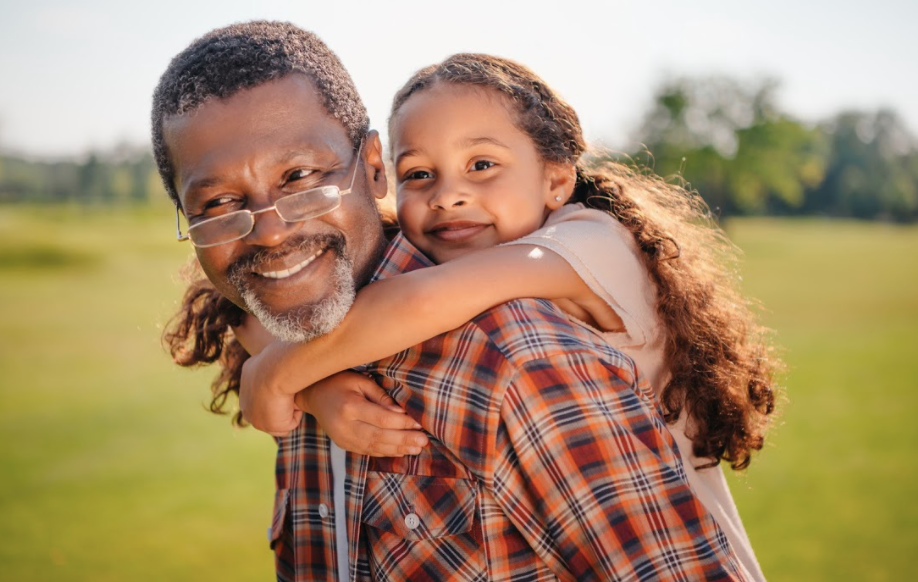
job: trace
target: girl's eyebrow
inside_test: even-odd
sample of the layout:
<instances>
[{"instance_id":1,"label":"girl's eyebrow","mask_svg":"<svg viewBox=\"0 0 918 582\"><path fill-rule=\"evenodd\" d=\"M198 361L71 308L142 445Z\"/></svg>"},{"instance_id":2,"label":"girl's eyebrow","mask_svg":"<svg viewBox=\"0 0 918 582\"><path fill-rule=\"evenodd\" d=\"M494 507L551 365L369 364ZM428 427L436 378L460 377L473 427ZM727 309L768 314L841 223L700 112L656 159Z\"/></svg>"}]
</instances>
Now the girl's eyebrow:
<instances>
[{"instance_id":1,"label":"girl's eyebrow","mask_svg":"<svg viewBox=\"0 0 918 582\"><path fill-rule=\"evenodd\" d=\"M489 144L506 149L510 149L510 147L497 139L491 137L483 136L484 137L464 138L456 142L459 147L470 147L483 144Z\"/></svg>"},{"instance_id":2,"label":"girl's eyebrow","mask_svg":"<svg viewBox=\"0 0 918 582\"><path fill-rule=\"evenodd\" d=\"M411 150L406 150L398 154L398 155L395 159L395 165L398 165L401 161L401 160L405 158L419 155L420 151L419 149L409 149Z\"/></svg>"},{"instance_id":3,"label":"girl's eyebrow","mask_svg":"<svg viewBox=\"0 0 918 582\"><path fill-rule=\"evenodd\" d=\"M482 136L484 137L475 137L463 138L455 142L456 147L467 148L483 144L488 144L505 149L510 150L511 147L492 137ZM416 148L401 152L395 159L396 166L405 158L420 155L421 149Z\"/></svg>"}]
</instances>

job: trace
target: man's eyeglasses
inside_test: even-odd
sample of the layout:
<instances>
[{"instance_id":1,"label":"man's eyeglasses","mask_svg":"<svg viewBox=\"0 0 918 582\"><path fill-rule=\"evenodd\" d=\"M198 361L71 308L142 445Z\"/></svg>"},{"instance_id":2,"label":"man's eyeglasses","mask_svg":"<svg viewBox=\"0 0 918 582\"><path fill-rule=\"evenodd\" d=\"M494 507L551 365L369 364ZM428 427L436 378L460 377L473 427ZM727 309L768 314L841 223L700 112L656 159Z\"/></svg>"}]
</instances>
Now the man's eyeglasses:
<instances>
[{"instance_id":1,"label":"man's eyeglasses","mask_svg":"<svg viewBox=\"0 0 918 582\"><path fill-rule=\"evenodd\" d=\"M352 193L363 144L362 140L354 158L355 166L349 187L343 191L334 185L319 187L291 194L278 199L273 206L255 211L239 210L205 220L190 226L186 235L181 232L179 205L176 205L176 224L178 241L190 240L196 248L208 248L235 241L245 237L254 229L256 215L274 210L285 222L300 222L323 215L334 210L340 206L342 196Z\"/></svg>"}]
</instances>

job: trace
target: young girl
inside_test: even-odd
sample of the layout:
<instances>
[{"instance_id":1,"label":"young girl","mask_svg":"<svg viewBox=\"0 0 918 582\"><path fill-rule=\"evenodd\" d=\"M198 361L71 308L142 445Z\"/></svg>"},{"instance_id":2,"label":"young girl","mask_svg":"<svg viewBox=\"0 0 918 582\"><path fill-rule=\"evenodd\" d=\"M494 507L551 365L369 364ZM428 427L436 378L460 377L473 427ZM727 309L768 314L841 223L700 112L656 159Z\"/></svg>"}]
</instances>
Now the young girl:
<instances>
[{"instance_id":1,"label":"young girl","mask_svg":"<svg viewBox=\"0 0 918 582\"><path fill-rule=\"evenodd\" d=\"M241 372L247 417L282 432L297 422L292 403L311 413L340 447L357 452L417 453L417 445L383 449L355 438L365 426L375 426L379 442L408 443L420 433L399 433L390 428L420 428L397 411L371 405L342 412L341 402L367 397L380 404L384 396L343 375L319 382L338 371L388 356L465 323L491 306L525 296L552 300L566 313L603 333L607 341L632 357L655 389L681 450L691 485L727 535L751 579L763 579L718 464L723 458L737 470L749 465L751 451L762 448L766 420L774 405L772 378L777 364L729 266L736 252L710 220L702 201L679 187L611 162L589 170L579 159L586 147L576 113L531 71L515 63L491 56L460 54L418 72L394 98L389 130L397 190L398 217L403 236L438 265L371 284L362 289L347 317L336 330L308 344L272 343L248 320L236 334L255 355ZM188 292L184 317L167 340L181 364L224 359L225 369L215 385L214 410L221 410L228 394L239 389L242 352L227 334L227 325L240 326L244 318L200 284ZM182 351L193 338L194 353Z\"/></svg>"}]
</instances>

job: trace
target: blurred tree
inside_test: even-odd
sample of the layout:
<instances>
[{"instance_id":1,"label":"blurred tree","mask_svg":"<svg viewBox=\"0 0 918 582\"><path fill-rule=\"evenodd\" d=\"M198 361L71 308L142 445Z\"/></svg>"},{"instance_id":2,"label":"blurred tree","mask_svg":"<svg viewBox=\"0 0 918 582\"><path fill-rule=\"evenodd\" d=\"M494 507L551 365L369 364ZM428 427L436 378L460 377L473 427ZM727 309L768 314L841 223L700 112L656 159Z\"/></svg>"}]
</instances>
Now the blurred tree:
<instances>
[{"instance_id":1,"label":"blurred tree","mask_svg":"<svg viewBox=\"0 0 918 582\"><path fill-rule=\"evenodd\" d=\"M842 112L821 127L830 140L831 152L825 180L807 192L806 210L835 215L902 220L918 220L918 142L895 113L887 109L872 113L858 112Z\"/></svg>"},{"instance_id":2,"label":"blurred tree","mask_svg":"<svg viewBox=\"0 0 918 582\"><path fill-rule=\"evenodd\" d=\"M164 196L162 187L159 183L157 170L151 154L145 147L119 147L111 151L90 153L84 161L62 160L49 161L25 159L18 156L0 154L0 202L52 202L73 201L84 203L129 204L144 203L150 199L151 192L158 196Z\"/></svg>"},{"instance_id":3,"label":"blurred tree","mask_svg":"<svg viewBox=\"0 0 918 582\"><path fill-rule=\"evenodd\" d=\"M106 202L110 202L113 197L107 182L109 173L107 169L96 152L91 152L84 163L80 165L78 176L76 197L81 200L88 201L99 199Z\"/></svg>"},{"instance_id":4,"label":"blurred tree","mask_svg":"<svg viewBox=\"0 0 918 582\"><path fill-rule=\"evenodd\" d=\"M826 162L827 145L822 133L795 120L778 109L775 97L776 81L767 80L748 86L726 76L705 78L677 78L664 83L657 92L653 105L645 117L637 137L649 154L655 171L663 176L678 174L696 188L714 210L726 214L762 213L773 199L793 209L803 205L805 188L818 186L823 176Z\"/></svg>"},{"instance_id":5,"label":"blurred tree","mask_svg":"<svg viewBox=\"0 0 918 582\"><path fill-rule=\"evenodd\" d=\"M131 165L122 163L112 166L109 171L108 187L114 200L120 202L125 202L129 200L133 193L134 186Z\"/></svg>"}]
</instances>

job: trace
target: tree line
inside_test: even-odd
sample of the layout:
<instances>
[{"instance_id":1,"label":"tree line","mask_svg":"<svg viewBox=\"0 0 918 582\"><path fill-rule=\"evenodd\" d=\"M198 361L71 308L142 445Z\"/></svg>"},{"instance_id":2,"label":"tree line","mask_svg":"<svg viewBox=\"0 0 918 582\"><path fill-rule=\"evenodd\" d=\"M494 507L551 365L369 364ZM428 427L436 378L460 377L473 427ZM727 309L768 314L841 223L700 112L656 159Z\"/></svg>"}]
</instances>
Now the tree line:
<instances>
[{"instance_id":1,"label":"tree line","mask_svg":"<svg viewBox=\"0 0 918 582\"><path fill-rule=\"evenodd\" d=\"M781 109L776 98L777 83L768 79L748 85L727 77L671 79L659 87L636 136L642 147L615 157L646 167L665 177L683 181L703 196L713 211L721 215L818 215L912 222L918 220L918 142L894 110L844 111L810 124L797 119Z\"/></svg>"},{"instance_id":2,"label":"tree line","mask_svg":"<svg viewBox=\"0 0 918 582\"><path fill-rule=\"evenodd\" d=\"M642 145L610 157L636 165L697 190L718 216L753 215L818 215L913 222L918 220L918 141L893 110L846 111L816 122L801 121L780 108L777 98L777 83L769 79L747 84L727 77L670 79L659 86L632 141ZM91 153L83 160L41 161L0 153L0 203L31 202L73 202L89 204L140 204L165 195L149 148L121 145L108 151Z\"/></svg>"},{"instance_id":3,"label":"tree line","mask_svg":"<svg viewBox=\"0 0 918 582\"><path fill-rule=\"evenodd\" d=\"M62 160L52 161L34 160L19 156L0 153L0 203L28 202L47 203L118 204L144 204L155 197L164 197L165 193L151 153L144 147L121 144L109 150L92 152L83 160Z\"/></svg>"}]
</instances>

